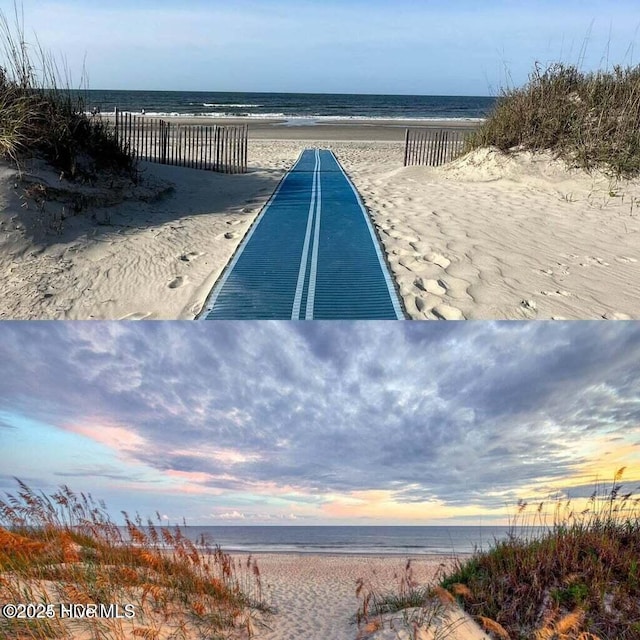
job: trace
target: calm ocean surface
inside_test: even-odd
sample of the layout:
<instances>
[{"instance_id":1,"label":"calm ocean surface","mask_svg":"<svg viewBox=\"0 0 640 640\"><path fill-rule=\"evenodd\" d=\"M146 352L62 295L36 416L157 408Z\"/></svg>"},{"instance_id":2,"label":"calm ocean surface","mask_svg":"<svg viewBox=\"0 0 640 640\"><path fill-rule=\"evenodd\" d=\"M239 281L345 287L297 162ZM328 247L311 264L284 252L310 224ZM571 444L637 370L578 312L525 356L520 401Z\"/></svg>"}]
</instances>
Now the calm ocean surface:
<instances>
[{"instance_id":1,"label":"calm ocean surface","mask_svg":"<svg viewBox=\"0 0 640 640\"><path fill-rule=\"evenodd\" d=\"M182 530L192 541L199 541L202 535L210 545L219 544L226 552L239 551L255 553L316 553L393 555L456 554L471 553L477 549L487 550L496 539L504 539L508 532L507 527L474 526L210 526L206 527L188 526Z\"/></svg>"},{"instance_id":2,"label":"calm ocean surface","mask_svg":"<svg viewBox=\"0 0 640 640\"><path fill-rule=\"evenodd\" d=\"M143 110L149 116L216 117L227 117L304 119L351 119L356 118L379 119L437 119L476 120L484 118L496 102L493 97L441 96L410 96L376 95L248 93L149 91L125 91L89 90L84 93L88 110L97 107L104 113L111 112L116 108L137 114Z\"/></svg>"}]
</instances>

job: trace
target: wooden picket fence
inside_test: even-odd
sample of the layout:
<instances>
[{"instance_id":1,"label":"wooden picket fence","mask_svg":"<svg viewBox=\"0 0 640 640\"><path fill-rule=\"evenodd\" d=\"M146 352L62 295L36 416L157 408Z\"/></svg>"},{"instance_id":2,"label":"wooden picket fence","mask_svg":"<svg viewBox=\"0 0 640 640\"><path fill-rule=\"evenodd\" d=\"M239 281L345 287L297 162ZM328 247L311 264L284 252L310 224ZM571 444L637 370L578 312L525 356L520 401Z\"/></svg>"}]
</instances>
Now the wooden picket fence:
<instances>
[{"instance_id":1,"label":"wooden picket fence","mask_svg":"<svg viewBox=\"0 0 640 640\"><path fill-rule=\"evenodd\" d=\"M115 134L121 146L131 152L137 159L158 163L228 173L245 173L247 169L247 150L248 126L192 125L177 124L154 118L122 112L116 108L115 113Z\"/></svg>"},{"instance_id":2,"label":"wooden picket fence","mask_svg":"<svg viewBox=\"0 0 640 640\"><path fill-rule=\"evenodd\" d=\"M463 151L465 140L468 134L466 131L429 128L422 129L406 129L404 166L415 165L439 166L459 156Z\"/></svg>"}]
</instances>

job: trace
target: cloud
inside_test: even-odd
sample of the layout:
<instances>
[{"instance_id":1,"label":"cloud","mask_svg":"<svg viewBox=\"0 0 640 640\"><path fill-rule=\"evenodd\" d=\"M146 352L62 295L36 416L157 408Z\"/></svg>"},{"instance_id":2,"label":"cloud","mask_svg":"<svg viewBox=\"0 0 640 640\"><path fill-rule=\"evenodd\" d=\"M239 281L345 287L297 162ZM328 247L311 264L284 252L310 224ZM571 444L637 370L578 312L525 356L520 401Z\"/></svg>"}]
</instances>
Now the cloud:
<instances>
[{"instance_id":1,"label":"cloud","mask_svg":"<svg viewBox=\"0 0 640 640\"><path fill-rule=\"evenodd\" d=\"M103 478L111 480L122 481L130 483L134 483L153 482L142 477L141 474L129 473L116 467L108 465L93 466L86 466L80 465L72 469L67 469L53 472L55 476L65 478Z\"/></svg>"},{"instance_id":2,"label":"cloud","mask_svg":"<svg viewBox=\"0 0 640 640\"><path fill-rule=\"evenodd\" d=\"M237 511L229 512L220 513L216 518L223 520L243 520L246 518L245 514Z\"/></svg>"},{"instance_id":3,"label":"cloud","mask_svg":"<svg viewBox=\"0 0 640 640\"><path fill-rule=\"evenodd\" d=\"M611 453L601 459L615 464L640 458L640 328L633 323L467 323L460 325L417 323L265 323L148 323L129 325L123 323L67 324L4 323L0 335L0 410L21 414L81 434L125 456L127 463L151 468L163 477L184 483L185 491L219 494L247 491L273 499L286 495L299 502L310 496L322 505L333 495L362 491L387 492L398 506L434 502L462 508L469 505L501 506L535 483L551 485L594 469L605 440ZM117 478L117 471L96 468L96 473ZM83 468L63 470L68 475L85 473Z\"/></svg>"},{"instance_id":4,"label":"cloud","mask_svg":"<svg viewBox=\"0 0 640 640\"><path fill-rule=\"evenodd\" d=\"M61 425L67 430L90 439L119 451L126 452L131 452L142 449L146 443L145 439L133 430L123 426L115 424L110 424L105 420L99 417L87 416L84 423L80 424Z\"/></svg>"},{"instance_id":5,"label":"cloud","mask_svg":"<svg viewBox=\"0 0 640 640\"><path fill-rule=\"evenodd\" d=\"M212 518L215 520L243 522L263 523L268 522L275 522L280 523L289 521L308 520L310 516L301 515L290 513L277 514L261 512L240 512L234 509L234 511L212 514Z\"/></svg>"}]
</instances>

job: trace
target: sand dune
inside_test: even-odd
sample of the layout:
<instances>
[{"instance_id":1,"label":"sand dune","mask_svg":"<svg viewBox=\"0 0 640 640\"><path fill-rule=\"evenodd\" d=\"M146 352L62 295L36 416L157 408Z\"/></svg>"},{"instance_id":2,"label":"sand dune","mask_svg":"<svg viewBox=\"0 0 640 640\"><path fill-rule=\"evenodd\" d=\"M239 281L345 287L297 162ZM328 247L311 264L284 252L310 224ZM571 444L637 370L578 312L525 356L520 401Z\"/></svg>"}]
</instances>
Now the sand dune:
<instances>
[{"instance_id":1,"label":"sand dune","mask_svg":"<svg viewBox=\"0 0 640 640\"><path fill-rule=\"evenodd\" d=\"M250 139L248 174L231 176L142 163L148 186L128 194L122 203L103 208L96 197L79 214L61 216L61 202L48 200L41 212L30 187L42 177L42 168L35 170L30 183L19 182L15 171L4 165L0 174L0 270L3 295L0 304L0 318L143 318L184 319L196 317L217 278L273 189L303 148L313 146L332 148L353 180L370 211L409 317L416 319L639 319L640 313L640 181L616 182L603 175L568 170L549 156L520 153L509 156L485 148L441 168L402 167L403 143L376 140L374 127L368 129L373 140L313 140L310 130L304 140L285 139L292 127L274 128L274 139ZM305 127L318 133L326 127Z\"/></svg>"},{"instance_id":2,"label":"sand dune","mask_svg":"<svg viewBox=\"0 0 640 640\"><path fill-rule=\"evenodd\" d=\"M441 168L412 167L381 170L363 162L344 160L376 223L408 312L412 318L528 319L640 318L640 251L640 182L616 182L600 174L588 175L581 171L570 171L546 154L538 156L523 152L511 157L493 150L480 150Z\"/></svg>"},{"instance_id":3,"label":"sand dune","mask_svg":"<svg viewBox=\"0 0 640 640\"><path fill-rule=\"evenodd\" d=\"M144 173L159 190L158 198L140 201L134 189L122 203L108 207L95 207L65 218L56 227L57 213L63 206L60 202L48 202L43 216L33 200L28 201L29 209L21 208L23 185L14 190L15 173L5 168L0 189L4 195L0 224L3 235L0 246L0 269L3 291L0 313L1 318L100 319L146 318L161 319L193 318L253 220L281 177L282 172L274 169L232 176L159 165L143 164ZM164 193L168 185L172 192Z\"/></svg>"}]
</instances>

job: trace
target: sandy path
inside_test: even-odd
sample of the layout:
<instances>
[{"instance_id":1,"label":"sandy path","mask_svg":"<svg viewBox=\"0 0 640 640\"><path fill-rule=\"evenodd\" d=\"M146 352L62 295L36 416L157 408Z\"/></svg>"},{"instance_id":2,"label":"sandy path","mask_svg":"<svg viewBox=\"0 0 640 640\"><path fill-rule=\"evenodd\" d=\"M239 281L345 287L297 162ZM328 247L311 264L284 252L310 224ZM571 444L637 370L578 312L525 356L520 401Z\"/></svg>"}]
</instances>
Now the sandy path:
<instances>
[{"instance_id":1,"label":"sandy path","mask_svg":"<svg viewBox=\"0 0 640 640\"><path fill-rule=\"evenodd\" d=\"M358 609L359 601L355 594L357 578L368 579L386 591L393 590L398 583L397 577L402 574L407 559L400 557L265 554L256 556L270 602L277 608L278 612L270 621L271 630L260 630L258 638L262 640L354 640L359 629L349 621ZM446 558L434 556L417 559L412 562L415 579L422 583L427 583L432 581Z\"/></svg>"}]
</instances>

